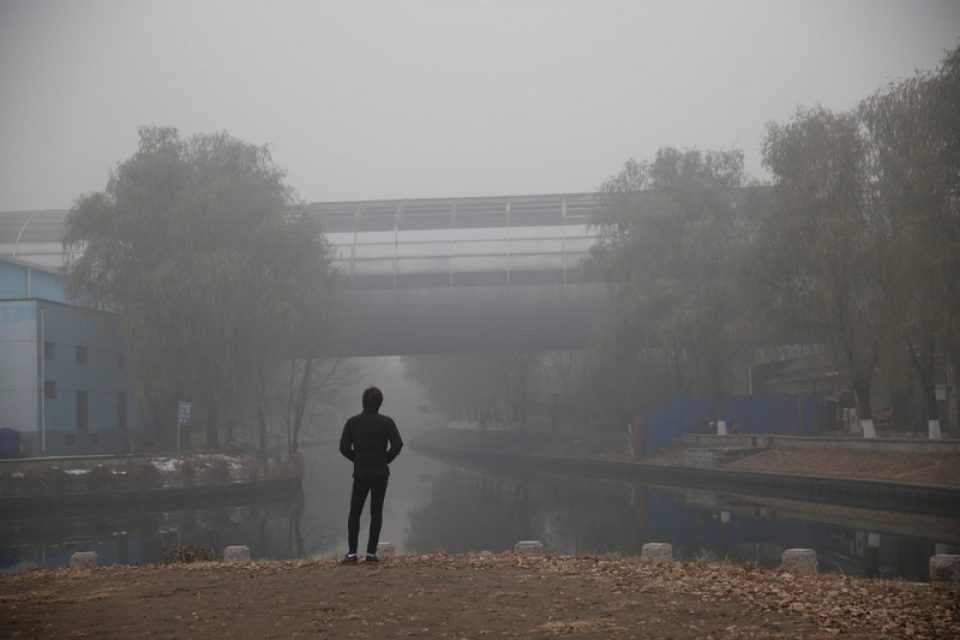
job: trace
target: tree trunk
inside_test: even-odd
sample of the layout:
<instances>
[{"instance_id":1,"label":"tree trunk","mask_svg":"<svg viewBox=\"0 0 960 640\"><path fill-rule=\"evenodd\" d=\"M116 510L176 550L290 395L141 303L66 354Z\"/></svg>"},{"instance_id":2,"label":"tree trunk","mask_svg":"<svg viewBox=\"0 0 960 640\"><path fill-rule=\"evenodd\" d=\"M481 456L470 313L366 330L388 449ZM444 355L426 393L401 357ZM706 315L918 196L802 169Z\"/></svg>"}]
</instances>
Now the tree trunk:
<instances>
[{"instance_id":1,"label":"tree trunk","mask_svg":"<svg viewBox=\"0 0 960 640\"><path fill-rule=\"evenodd\" d=\"M257 412L258 414L259 440L259 451L261 456L266 456L267 440L267 428L264 408L262 404L258 404Z\"/></svg>"},{"instance_id":2,"label":"tree trunk","mask_svg":"<svg viewBox=\"0 0 960 640\"><path fill-rule=\"evenodd\" d=\"M856 376L853 382L853 388L857 404L858 419L860 423L864 438L876 438L877 436L872 416L872 411L870 401L870 383L869 374Z\"/></svg>"},{"instance_id":3,"label":"tree trunk","mask_svg":"<svg viewBox=\"0 0 960 640\"><path fill-rule=\"evenodd\" d=\"M724 411L724 399L725 395L722 382L720 367L711 367L710 371L712 385L714 390L715 406L716 434L724 436L728 435Z\"/></svg>"},{"instance_id":4,"label":"tree trunk","mask_svg":"<svg viewBox=\"0 0 960 640\"><path fill-rule=\"evenodd\" d=\"M935 343L931 335L922 341L924 351L921 351L908 341L906 345L913 366L920 379L923 414L928 426L928 438L932 440L938 440L942 438L938 403L936 397L935 372Z\"/></svg>"},{"instance_id":5,"label":"tree trunk","mask_svg":"<svg viewBox=\"0 0 960 640\"><path fill-rule=\"evenodd\" d=\"M300 428L302 423L301 419L298 419L294 426L292 437L291 441L289 445L288 450L289 455L294 455L298 453L299 447L299 438Z\"/></svg>"},{"instance_id":6,"label":"tree trunk","mask_svg":"<svg viewBox=\"0 0 960 640\"><path fill-rule=\"evenodd\" d=\"M716 434L723 436L728 435L724 411L724 396L719 392L715 397Z\"/></svg>"},{"instance_id":7,"label":"tree trunk","mask_svg":"<svg viewBox=\"0 0 960 640\"><path fill-rule=\"evenodd\" d=\"M949 429L953 429L953 436L957 437L958 431L960 431L960 389L957 388L960 386L960 350L954 352L951 361L950 367L952 375L948 377L946 381L952 388L952 394L954 402L952 421L950 415L949 403L947 406L947 421L949 424Z\"/></svg>"},{"instance_id":8,"label":"tree trunk","mask_svg":"<svg viewBox=\"0 0 960 640\"><path fill-rule=\"evenodd\" d=\"M294 531L297 553L297 557L301 558L306 557L306 554L303 539L300 529L300 518L296 517L293 521L294 525Z\"/></svg>"},{"instance_id":9,"label":"tree trunk","mask_svg":"<svg viewBox=\"0 0 960 640\"><path fill-rule=\"evenodd\" d=\"M288 449L288 455L292 450L292 439L293 441L292 429L294 398L294 385L296 377L296 358L290 358L290 370L286 394L285 427Z\"/></svg>"},{"instance_id":10,"label":"tree trunk","mask_svg":"<svg viewBox=\"0 0 960 640\"><path fill-rule=\"evenodd\" d=\"M221 406L221 402L219 396L214 396L211 401L212 411L207 423L206 442L206 447L211 450L219 448L219 429Z\"/></svg>"},{"instance_id":11,"label":"tree trunk","mask_svg":"<svg viewBox=\"0 0 960 640\"><path fill-rule=\"evenodd\" d=\"M938 403L936 396L936 386L932 369L924 369L918 371L921 383L924 415L928 428L928 438L932 440L938 440L942 438Z\"/></svg>"},{"instance_id":12,"label":"tree trunk","mask_svg":"<svg viewBox=\"0 0 960 640\"><path fill-rule=\"evenodd\" d=\"M294 406L292 430L288 427L290 431L290 440L288 444L288 452L291 456L299 452L299 436L303 423L306 408L309 400L311 383L317 366L317 358L309 354L305 359ZM335 364L332 371L335 372L337 364Z\"/></svg>"}]
</instances>

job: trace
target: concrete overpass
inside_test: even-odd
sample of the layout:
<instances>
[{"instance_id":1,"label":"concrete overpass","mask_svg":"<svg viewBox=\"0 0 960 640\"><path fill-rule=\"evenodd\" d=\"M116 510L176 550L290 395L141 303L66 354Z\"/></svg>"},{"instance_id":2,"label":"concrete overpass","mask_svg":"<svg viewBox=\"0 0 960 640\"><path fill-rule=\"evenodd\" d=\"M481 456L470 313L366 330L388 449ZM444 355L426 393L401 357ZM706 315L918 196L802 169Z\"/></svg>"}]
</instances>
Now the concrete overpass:
<instances>
[{"instance_id":1,"label":"concrete overpass","mask_svg":"<svg viewBox=\"0 0 960 640\"><path fill-rule=\"evenodd\" d=\"M344 329L334 348L341 354L355 356L564 349L584 347L606 300L606 287L580 267L598 235L590 226L597 203L593 193L502 197L417 199L320 203L309 205L309 213L319 218L335 254L335 266L343 276L344 289L342 298ZM48 267L60 267L66 258L61 247L66 210L0 212L0 254Z\"/></svg>"}]
</instances>

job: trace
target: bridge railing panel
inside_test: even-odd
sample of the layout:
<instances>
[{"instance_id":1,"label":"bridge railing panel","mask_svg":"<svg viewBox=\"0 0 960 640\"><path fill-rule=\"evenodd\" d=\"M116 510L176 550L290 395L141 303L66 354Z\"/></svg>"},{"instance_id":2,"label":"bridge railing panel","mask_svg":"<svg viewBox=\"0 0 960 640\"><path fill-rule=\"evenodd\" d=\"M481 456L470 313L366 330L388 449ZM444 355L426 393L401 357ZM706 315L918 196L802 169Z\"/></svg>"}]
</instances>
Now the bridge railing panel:
<instances>
[{"instance_id":1,"label":"bridge railing panel","mask_svg":"<svg viewBox=\"0 0 960 640\"><path fill-rule=\"evenodd\" d=\"M451 270L451 259L447 256L432 257L398 258L396 262L396 272L399 274L409 274L422 273L424 274L437 273L449 274Z\"/></svg>"}]
</instances>

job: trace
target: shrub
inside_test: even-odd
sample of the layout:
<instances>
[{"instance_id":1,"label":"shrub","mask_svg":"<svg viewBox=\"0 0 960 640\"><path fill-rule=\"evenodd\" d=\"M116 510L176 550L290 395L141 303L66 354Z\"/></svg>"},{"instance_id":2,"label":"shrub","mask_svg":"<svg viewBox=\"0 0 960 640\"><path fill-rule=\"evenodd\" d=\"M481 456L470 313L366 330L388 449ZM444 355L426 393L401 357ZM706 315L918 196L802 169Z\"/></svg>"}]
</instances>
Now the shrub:
<instances>
[{"instance_id":1,"label":"shrub","mask_svg":"<svg viewBox=\"0 0 960 640\"><path fill-rule=\"evenodd\" d=\"M183 461L179 468L180 476L183 486L193 486L196 480L197 470L196 466L191 458L188 458Z\"/></svg>"},{"instance_id":2,"label":"shrub","mask_svg":"<svg viewBox=\"0 0 960 640\"><path fill-rule=\"evenodd\" d=\"M213 547L208 548L200 546L188 545L180 545L172 549L162 548L161 560L164 564L181 563L187 563L213 561L217 559L217 554Z\"/></svg>"},{"instance_id":3,"label":"shrub","mask_svg":"<svg viewBox=\"0 0 960 640\"><path fill-rule=\"evenodd\" d=\"M0 495L8 496L9 495L15 495L22 492L24 487L26 484L23 480L23 474L8 473L0 474Z\"/></svg>"},{"instance_id":4,"label":"shrub","mask_svg":"<svg viewBox=\"0 0 960 640\"><path fill-rule=\"evenodd\" d=\"M86 487L91 491L96 492L107 491L116 487L116 479L112 470L104 465L98 465L84 476Z\"/></svg>"},{"instance_id":5,"label":"shrub","mask_svg":"<svg viewBox=\"0 0 960 640\"><path fill-rule=\"evenodd\" d=\"M256 458L248 457L244 457L241 463L241 467L244 481L249 482L258 482L261 477L262 471L260 463Z\"/></svg>"},{"instance_id":6,"label":"shrub","mask_svg":"<svg viewBox=\"0 0 960 640\"><path fill-rule=\"evenodd\" d=\"M300 454L292 454L288 459L288 470L292 477L298 477L302 478L304 466L303 459Z\"/></svg>"},{"instance_id":7,"label":"shrub","mask_svg":"<svg viewBox=\"0 0 960 640\"><path fill-rule=\"evenodd\" d=\"M68 488L69 477L63 469L57 466L52 466L41 469L34 477L37 491L43 493L48 493L61 492Z\"/></svg>"},{"instance_id":8,"label":"shrub","mask_svg":"<svg viewBox=\"0 0 960 640\"><path fill-rule=\"evenodd\" d=\"M214 484L229 484L232 479L229 462L221 458L214 458L210 462L205 474L208 481Z\"/></svg>"},{"instance_id":9,"label":"shrub","mask_svg":"<svg viewBox=\"0 0 960 640\"><path fill-rule=\"evenodd\" d=\"M158 469L148 460L142 460L140 461L132 462L128 468L127 475L129 479L131 488L142 489L154 488L161 485L163 481L162 475Z\"/></svg>"}]
</instances>

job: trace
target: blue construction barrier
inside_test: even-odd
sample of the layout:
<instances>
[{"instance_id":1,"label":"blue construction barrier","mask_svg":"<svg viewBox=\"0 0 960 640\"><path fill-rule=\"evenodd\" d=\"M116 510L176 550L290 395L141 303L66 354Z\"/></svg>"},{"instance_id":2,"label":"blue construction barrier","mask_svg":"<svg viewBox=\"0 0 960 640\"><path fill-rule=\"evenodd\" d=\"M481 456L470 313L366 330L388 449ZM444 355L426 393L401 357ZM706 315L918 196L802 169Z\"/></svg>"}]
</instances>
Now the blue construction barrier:
<instances>
[{"instance_id":1,"label":"blue construction barrier","mask_svg":"<svg viewBox=\"0 0 960 640\"><path fill-rule=\"evenodd\" d=\"M770 394L729 396L724 399L723 406L728 432L735 424L740 433L750 434L813 435L819 429L824 394L820 391L795 394ZM662 448L670 445L673 440L684 434L695 433L705 424L713 421L716 414L716 403L713 397L690 397L674 396L670 401L637 417L646 424L646 438L645 453L649 455Z\"/></svg>"},{"instance_id":2,"label":"blue construction barrier","mask_svg":"<svg viewBox=\"0 0 960 640\"><path fill-rule=\"evenodd\" d=\"M19 456L21 453L21 441L19 432L13 428L0 428L0 457L6 458Z\"/></svg>"}]
</instances>

